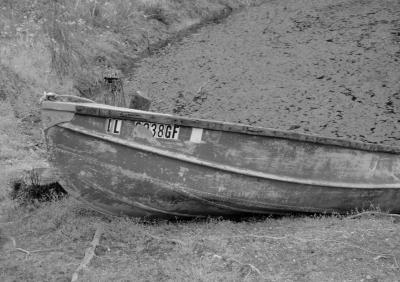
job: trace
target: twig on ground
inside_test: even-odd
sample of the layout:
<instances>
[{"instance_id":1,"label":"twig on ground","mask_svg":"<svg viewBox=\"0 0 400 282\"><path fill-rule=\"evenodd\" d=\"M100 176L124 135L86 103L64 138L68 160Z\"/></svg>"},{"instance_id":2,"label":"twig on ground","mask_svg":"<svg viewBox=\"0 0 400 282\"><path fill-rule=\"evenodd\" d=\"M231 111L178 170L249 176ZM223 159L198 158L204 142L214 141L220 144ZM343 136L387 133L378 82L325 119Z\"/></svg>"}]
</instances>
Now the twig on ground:
<instances>
[{"instance_id":1,"label":"twig on ground","mask_svg":"<svg viewBox=\"0 0 400 282\"><path fill-rule=\"evenodd\" d=\"M394 214L381 212L371 211L365 211L367 212L363 212L350 216L346 217L349 219L353 219L361 217L365 215L376 215L386 217L400 218L400 214Z\"/></svg>"},{"instance_id":2,"label":"twig on ground","mask_svg":"<svg viewBox=\"0 0 400 282\"><path fill-rule=\"evenodd\" d=\"M172 242L172 243L184 246L187 246L187 244L186 244L182 241L177 239L163 238L158 236L147 233L146 234L146 235L152 238L157 240L162 241Z\"/></svg>"},{"instance_id":3,"label":"twig on ground","mask_svg":"<svg viewBox=\"0 0 400 282\"><path fill-rule=\"evenodd\" d=\"M57 251L63 251L63 249L59 248L52 248L48 249L42 249L31 251L29 252L32 253L46 252Z\"/></svg>"},{"instance_id":4,"label":"twig on ground","mask_svg":"<svg viewBox=\"0 0 400 282\"><path fill-rule=\"evenodd\" d=\"M400 269L400 267L397 260L396 256L393 255L393 259L396 267L396 269Z\"/></svg>"},{"instance_id":5,"label":"twig on ground","mask_svg":"<svg viewBox=\"0 0 400 282\"><path fill-rule=\"evenodd\" d=\"M96 229L92 242L91 241L91 246L86 249L84 258L83 259L78 267L73 274L70 282L74 282L78 280L79 272L87 267L95 254L95 250L97 245L99 244L101 236L104 230L104 229L103 225L99 224Z\"/></svg>"},{"instance_id":6,"label":"twig on ground","mask_svg":"<svg viewBox=\"0 0 400 282\"><path fill-rule=\"evenodd\" d=\"M58 248L42 249L41 249L30 251L20 248L15 248L16 251L19 251L25 253L26 255L30 255L34 253L45 252L58 251L62 251L62 249Z\"/></svg>"},{"instance_id":7,"label":"twig on ground","mask_svg":"<svg viewBox=\"0 0 400 282\"><path fill-rule=\"evenodd\" d=\"M207 81L201 85L198 89L196 93L196 94L200 94L203 90L206 85L207 85L209 81Z\"/></svg>"},{"instance_id":8,"label":"twig on ground","mask_svg":"<svg viewBox=\"0 0 400 282\"><path fill-rule=\"evenodd\" d=\"M228 237L229 238L233 238L250 237L260 239L264 239L279 240L283 240L288 238L288 236L277 237L265 235L245 234L247 235L240 235Z\"/></svg>"},{"instance_id":9,"label":"twig on ground","mask_svg":"<svg viewBox=\"0 0 400 282\"><path fill-rule=\"evenodd\" d=\"M31 252L28 251L24 249L20 248L15 248L16 251L19 251L25 253L26 255L30 255Z\"/></svg>"},{"instance_id":10,"label":"twig on ground","mask_svg":"<svg viewBox=\"0 0 400 282\"><path fill-rule=\"evenodd\" d=\"M34 253L45 252L59 251L63 251L62 249L58 248L41 249L30 251L22 248L16 247L16 240L12 237L10 236L6 238L9 239L12 243L14 250L17 251L24 253L28 256Z\"/></svg>"},{"instance_id":11,"label":"twig on ground","mask_svg":"<svg viewBox=\"0 0 400 282\"><path fill-rule=\"evenodd\" d=\"M17 247L16 241L14 237L10 236L6 236L5 238L12 242L12 244L13 250L24 253L28 256L34 253L45 252L57 251L61 251L63 250L59 248L41 249L31 251L21 248Z\"/></svg>"}]
</instances>

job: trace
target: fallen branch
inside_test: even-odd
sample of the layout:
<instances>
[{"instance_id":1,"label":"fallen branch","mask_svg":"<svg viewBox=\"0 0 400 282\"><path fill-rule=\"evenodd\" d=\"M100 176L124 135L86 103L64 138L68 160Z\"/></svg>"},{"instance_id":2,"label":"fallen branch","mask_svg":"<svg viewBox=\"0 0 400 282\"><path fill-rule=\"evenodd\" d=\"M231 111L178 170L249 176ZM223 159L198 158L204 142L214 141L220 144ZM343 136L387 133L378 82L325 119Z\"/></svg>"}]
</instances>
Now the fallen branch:
<instances>
[{"instance_id":1,"label":"fallen branch","mask_svg":"<svg viewBox=\"0 0 400 282\"><path fill-rule=\"evenodd\" d=\"M93 239L91 243L91 246L86 249L84 258L83 259L78 267L73 274L70 282L74 282L78 280L79 272L87 267L95 254L95 250L97 245L99 244L101 236L104 230L102 229L104 229L103 225L99 224L96 229Z\"/></svg>"},{"instance_id":2,"label":"fallen branch","mask_svg":"<svg viewBox=\"0 0 400 282\"><path fill-rule=\"evenodd\" d=\"M400 218L400 214L396 214L380 212L372 211L365 211L367 212L363 212L350 216L346 217L349 219L353 219L361 217L365 215L376 215L385 217Z\"/></svg>"}]
</instances>

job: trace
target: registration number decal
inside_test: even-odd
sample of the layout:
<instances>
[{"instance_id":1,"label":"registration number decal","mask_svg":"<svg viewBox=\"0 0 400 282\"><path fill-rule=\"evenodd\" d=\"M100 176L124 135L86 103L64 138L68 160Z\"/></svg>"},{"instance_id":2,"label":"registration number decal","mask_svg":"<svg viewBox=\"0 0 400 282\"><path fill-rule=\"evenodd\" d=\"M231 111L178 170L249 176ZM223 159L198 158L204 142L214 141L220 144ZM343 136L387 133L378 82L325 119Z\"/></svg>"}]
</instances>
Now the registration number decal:
<instances>
[{"instance_id":1,"label":"registration number decal","mask_svg":"<svg viewBox=\"0 0 400 282\"><path fill-rule=\"evenodd\" d=\"M106 121L106 132L114 134L119 135L121 131L122 120L117 119L113 119L109 118Z\"/></svg>"},{"instance_id":2,"label":"registration number decal","mask_svg":"<svg viewBox=\"0 0 400 282\"><path fill-rule=\"evenodd\" d=\"M146 122L138 122L140 121L136 122L136 125L141 125L145 127L151 131L153 136L153 137L165 139L169 139L178 140L179 133L180 127L177 125L169 124L165 124Z\"/></svg>"}]
</instances>

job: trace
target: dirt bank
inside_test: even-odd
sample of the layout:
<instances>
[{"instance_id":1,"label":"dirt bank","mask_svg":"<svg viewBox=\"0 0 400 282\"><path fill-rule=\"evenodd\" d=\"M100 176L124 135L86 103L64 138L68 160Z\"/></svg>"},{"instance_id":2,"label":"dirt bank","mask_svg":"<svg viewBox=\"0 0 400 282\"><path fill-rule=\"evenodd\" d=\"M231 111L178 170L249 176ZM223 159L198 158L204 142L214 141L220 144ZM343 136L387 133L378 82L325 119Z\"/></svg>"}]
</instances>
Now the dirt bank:
<instances>
[{"instance_id":1,"label":"dirt bank","mask_svg":"<svg viewBox=\"0 0 400 282\"><path fill-rule=\"evenodd\" d=\"M342 137L367 142L400 145L400 2L387 0L383 1L294 1L269 1L260 7L250 8L246 12L235 14L220 25L209 26L179 43L165 48L155 56L144 60L129 80L129 87L146 91L153 100L152 110L170 113L222 120L316 134L332 137Z\"/></svg>"}]
</instances>

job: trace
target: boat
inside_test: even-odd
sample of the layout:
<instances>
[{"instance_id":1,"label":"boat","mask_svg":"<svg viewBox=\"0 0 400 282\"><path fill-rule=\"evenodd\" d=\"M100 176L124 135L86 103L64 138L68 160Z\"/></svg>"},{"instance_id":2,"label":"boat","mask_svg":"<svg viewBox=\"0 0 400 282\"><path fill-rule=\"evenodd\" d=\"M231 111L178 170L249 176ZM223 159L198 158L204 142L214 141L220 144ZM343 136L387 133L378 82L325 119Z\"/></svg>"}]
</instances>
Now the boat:
<instances>
[{"instance_id":1,"label":"boat","mask_svg":"<svg viewBox=\"0 0 400 282\"><path fill-rule=\"evenodd\" d=\"M107 214L140 217L191 217L302 213L346 213L356 210L377 209L393 213L400 213L400 147L366 143L297 133L226 122L198 119L99 104L85 99L67 100L48 95L42 103L42 118L50 164L57 172L60 184L71 195L96 210Z\"/></svg>"}]
</instances>

